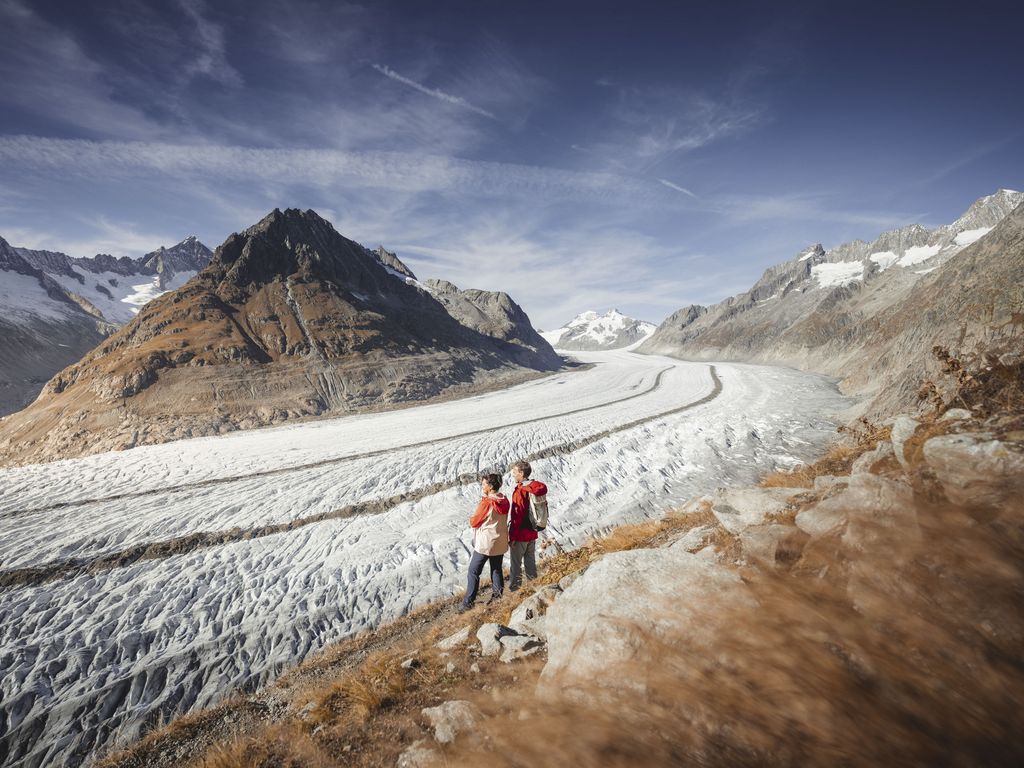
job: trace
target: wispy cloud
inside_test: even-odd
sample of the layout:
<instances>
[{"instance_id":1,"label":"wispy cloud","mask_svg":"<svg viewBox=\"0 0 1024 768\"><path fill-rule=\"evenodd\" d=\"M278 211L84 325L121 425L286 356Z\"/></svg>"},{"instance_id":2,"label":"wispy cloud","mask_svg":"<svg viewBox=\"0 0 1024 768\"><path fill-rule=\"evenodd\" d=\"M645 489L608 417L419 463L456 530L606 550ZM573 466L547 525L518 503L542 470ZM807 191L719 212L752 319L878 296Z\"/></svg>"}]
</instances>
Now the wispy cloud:
<instances>
[{"instance_id":1,"label":"wispy cloud","mask_svg":"<svg viewBox=\"0 0 1024 768\"><path fill-rule=\"evenodd\" d=\"M387 66L374 63L371 67L388 78L412 88L424 94L445 102L468 110L491 119L497 119L494 114L465 100L464 98L447 93L438 89L431 88L404 76Z\"/></svg>"},{"instance_id":2,"label":"wispy cloud","mask_svg":"<svg viewBox=\"0 0 1024 768\"><path fill-rule=\"evenodd\" d=\"M668 188L669 188L689 196L697 200L698 196L691 191L668 180L660 178L657 181Z\"/></svg>"},{"instance_id":3,"label":"wispy cloud","mask_svg":"<svg viewBox=\"0 0 1024 768\"><path fill-rule=\"evenodd\" d=\"M178 178L233 179L256 179L283 187L301 184L327 188L376 187L408 192L471 190L493 196L618 199L623 195L656 201L655 186L636 179L609 173L587 173L554 168L400 152L358 152L318 149L279 149L157 143L53 139L30 136L0 137L0 162L8 167L109 179L139 173L159 173Z\"/></svg>"},{"instance_id":4,"label":"wispy cloud","mask_svg":"<svg viewBox=\"0 0 1024 768\"><path fill-rule=\"evenodd\" d=\"M919 221L923 218L923 214L892 211L862 210L847 206L837 205L833 195L825 194L802 193L797 194L763 195L721 195L703 202L707 210L721 215L721 226L726 227L741 223L768 221L783 225L813 224L812 232L820 232L825 224L856 228L863 232L863 236L873 238L883 231L908 225Z\"/></svg>"},{"instance_id":5,"label":"wispy cloud","mask_svg":"<svg viewBox=\"0 0 1024 768\"><path fill-rule=\"evenodd\" d=\"M206 8L202 0L179 0L179 4L195 25L198 36L197 54L186 68L187 73L205 75L225 85L237 87L243 84L242 76L227 60L223 26L211 21L206 15Z\"/></svg>"},{"instance_id":6,"label":"wispy cloud","mask_svg":"<svg viewBox=\"0 0 1024 768\"><path fill-rule=\"evenodd\" d=\"M79 236L72 238L57 236L51 231L42 231L27 227L7 227L3 236L13 244L26 248L60 251L74 257L84 257L105 253L118 257L125 256L136 258L155 249L161 245L169 246L181 240L182 235L145 231L136 223L112 221L105 216L94 220L78 220L81 227Z\"/></svg>"},{"instance_id":7,"label":"wispy cloud","mask_svg":"<svg viewBox=\"0 0 1024 768\"><path fill-rule=\"evenodd\" d=\"M760 102L735 89L725 94L709 95L693 89L658 86L624 86L603 82L601 91L609 94L609 101L604 119L592 121L587 128L588 136L572 144L572 148L610 169L646 173L673 163L680 156L732 136L737 136L753 129L767 119L766 109Z\"/></svg>"},{"instance_id":8,"label":"wispy cloud","mask_svg":"<svg viewBox=\"0 0 1024 768\"><path fill-rule=\"evenodd\" d=\"M46 20L28 5L18 0L4 0L0 5L0 80L0 105L53 122L66 128L70 126L90 135L150 138L165 133L158 124L137 107L116 100L113 87L108 84L104 67L86 52L74 36Z\"/></svg>"}]
</instances>

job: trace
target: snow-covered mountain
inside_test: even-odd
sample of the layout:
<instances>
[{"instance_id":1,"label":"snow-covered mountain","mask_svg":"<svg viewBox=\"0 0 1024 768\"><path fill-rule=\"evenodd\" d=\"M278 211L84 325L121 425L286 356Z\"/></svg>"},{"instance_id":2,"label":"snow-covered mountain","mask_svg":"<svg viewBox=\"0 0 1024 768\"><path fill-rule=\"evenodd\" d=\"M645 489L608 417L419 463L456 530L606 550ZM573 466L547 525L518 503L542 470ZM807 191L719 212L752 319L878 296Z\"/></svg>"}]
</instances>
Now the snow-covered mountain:
<instances>
[{"instance_id":1,"label":"snow-covered mountain","mask_svg":"<svg viewBox=\"0 0 1024 768\"><path fill-rule=\"evenodd\" d=\"M74 258L60 252L13 247L0 237L0 329L6 341L0 354L0 416L26 406L38 393L41 386L56 372L79 359L116 328L132 319L148 301L185 283L208 263L212 253L193 235L170 248L162 247L137 259L100 254L89 258Z\"/></svg>"},{"instance_id":2,"label":"snow-covered mountain","mask_svg":"<svg viewBox=\"0 0 1024 768\"><path fill-rule=\"evenodd\" d=\"M653 333L656 328L654 324L628 317L615 308L602 315L591 310L581 313L563 327L552 331L541 332L541 336L553 346L560 349L582 351L594 351L621 348L643 340Z\"/></svg>"},{"instance_id":3,"label":"snow-covered mountain","mask_svg":"<svg viewBox=\"0 0 1024 768\"><path fill-rule=\"evenodd\" d=\"M100 254L89 258L74 258L60 252L14 248L26 261L47 274L69 293L81 298L97 310L105 322L120 325L132 319L143 305L160 294L183 285L209 262L212 252L193 235L169 248L161 247L137 259Z\"/></svg>"},{"instance_id":4,"label":"snow-covered mountain","mask_svg":"<svg viewBox=\"0 0 1024 768\"><path fill-rule=\"evenodd\" d=\"M638 351L679 356L689 359L727 360L783 364L841 377L847 391L874 396L874 408L908 407L927 367L933 345L962 344L960 326L980 329L1019 309L1014 294L1024 278L1024 253L1017 238L1024 221L1024 193L1003 189L977 200L954 222L931 230L917 224L884 233L872 242L857 240L826 250L819 244L808 247L791 259L767 269L751 289L711 306L685 306L664 321ZM948 285L949 295L933 293L936 284ZM952 281L966 263L972 270ZM937 303L951 305L941 312Z\"/></svg>"}]
</instances>

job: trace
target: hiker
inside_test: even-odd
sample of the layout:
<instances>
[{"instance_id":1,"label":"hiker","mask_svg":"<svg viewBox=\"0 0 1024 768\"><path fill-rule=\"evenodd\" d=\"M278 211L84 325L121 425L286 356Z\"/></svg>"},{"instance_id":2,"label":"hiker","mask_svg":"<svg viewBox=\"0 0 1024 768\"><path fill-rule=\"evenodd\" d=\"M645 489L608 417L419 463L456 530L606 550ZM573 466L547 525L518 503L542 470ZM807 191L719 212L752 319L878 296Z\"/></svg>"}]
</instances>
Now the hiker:
<instances>
[{"instance_id":1,"label":"hiker","mask_svg":"<svg viewBox=\"0 0 1024 768\"><path fill-rule=\"evenodd\" d=\"M467 589L460 611L470 610L478 593L480 576L486 563L490 564L492 595L487 604L501 597L504 586L502 566L503 556L509 547L508 528L509 501L499 490L503 479L497 474L486 474L481 479L483 496L469 522L474 531L474 551L469 566Z\"/></svg>"},{"instance_id":2,"label":"hiker","mask_svg":"<svg viewBox=\"0 0 1024 768\"><path fill-rule=\"evenodd\" d=\"M540 497L546 496L547 488L544 483L529 479L532 471L531 465L525 461L519 461L512 465L511 473L515 486L512 494L511 507L511 518L509 522L510 557L511 561L509 590L516 591L521 586L524 567L526 578L531 580L537 577L536 562L536 541L539 534L530 522L530 494Z\"/></svg>"}]
</instances>

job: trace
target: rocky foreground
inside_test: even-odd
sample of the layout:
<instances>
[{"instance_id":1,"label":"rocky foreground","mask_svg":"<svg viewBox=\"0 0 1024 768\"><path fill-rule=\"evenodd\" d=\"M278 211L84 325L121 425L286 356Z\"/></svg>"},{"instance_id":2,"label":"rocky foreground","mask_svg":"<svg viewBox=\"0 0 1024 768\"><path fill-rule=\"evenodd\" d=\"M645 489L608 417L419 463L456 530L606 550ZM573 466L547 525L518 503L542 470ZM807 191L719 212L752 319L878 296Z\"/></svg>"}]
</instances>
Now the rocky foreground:
<instances>
[{"instance_id":1,"label":"rocky foreground","mask_svg":"<svg viewBox=\"0 0 1024 768\"><path fill-rule=\"evenodd\" d=\"M1024 615L1020 610L1024 573L1024 414L1019 407L987 408L965 393L970 409L947 407L927 416L899 415L880 427L866 425L809 468L767 476L759 487L725 489L694 500L664 520L619 529L579 549L549 557L539 581L493 605L459 617L452 602L429 606L396 624L340 644L289 673L268 689L174 723L103 766L361 765L367 766L612 764L793 765L1019 765L1024 755Z\"/></svg>"}]
</instances>

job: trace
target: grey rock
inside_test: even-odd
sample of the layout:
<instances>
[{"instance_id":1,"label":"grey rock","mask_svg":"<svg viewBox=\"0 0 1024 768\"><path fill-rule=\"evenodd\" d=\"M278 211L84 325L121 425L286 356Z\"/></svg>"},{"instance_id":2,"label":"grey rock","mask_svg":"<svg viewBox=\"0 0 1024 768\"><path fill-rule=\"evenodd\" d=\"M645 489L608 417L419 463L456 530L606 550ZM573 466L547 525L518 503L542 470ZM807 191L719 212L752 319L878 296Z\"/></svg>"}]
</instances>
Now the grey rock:
<instances>
[{"instance_id":1,"label":"grey rock","mask_svg":"<svg viewBox=\"0 0 1024 768\"><path fill-rule=\"evenodd\" d=\"M667 545L671 548L678 548L693 553L704 546L710 534L717 529L713 526L698 526L688 530L673 538Z\"/></svg>"},{"instance_id":2,"label":"grey rock","mask_svg":"<svg viewBox=\"0 0 1024 768\"><path fill-rule=\"evenodd\" d=\"M920 424L918 421L906 415L901 414L895 418L892 426L891 439L895 455L901 466L906 469L908 465L904 453L904 444L909 438L913 436Z\"/></svg>"},{"instance_id":3,"label":"grey rock","mask_svg":"<svg viewBox=\"0 0 1024 768\"><path fill-rule=\"evenodd\" d=\"M563 591L569 587L581 574L584 571L580 571L568 574L559 581L558 585Z\"/></svg>"},{"instance_id":4,"label":"grey rock","mask_svg":"<svg viewBox=\"0 0 1024 768\"><path fill-rule=\"evenodd\" d=\"M532 656L543 649L544 643L541 639L528 635L505 636L500 640L502 649L500 657L500 661L508 663Z\"/></svg>"},{"instance_id":5,"label":"grey rock","mask_svg":"<svg viewBox=\"0 0 1024 768\"><path fill-rule=\"evenodd\" d=\"M477 707L468 701L460 700L452 700L437 706L423 709L422 713L427 719L434 732L434 737L436 741L442 744L452 743L460 733L472 729L481 718L481 714Z\"/></svg>"},{"instance_id":6,"label":"grey rock","mask_svg":"<svg viewBox=\"0 0 1024 768\"><path fill-rule=\"evenodd\" d=\"M748 526L761 523L768 515L780 512L786 508L787 500L796 492L792 489L784 488L756 488L720 489L712 498L712 510L715 517L724 528L731 533L737 534Z\"/></svg>"},{"instance_id":7,"label":"grey rock","mask_svg":"<svg viewBox=\"0 0 1024 768\"><path fill-rule=\"evenodd\" d=\"M744 530L739 537L744 557L748 562L757 563L774 567L782 559L795 559L807 537L802 531L792 526L777 524L768 525L752 526Z\"/></svg>"},{"instance_id":8,"label":"grey rock","mask_svg":"<svg viewBox=\"0 0 1024 768\"><path fill-rule=\"evenodd\" d=\"M396 764L396 768L425 768L435 763L440 756L439 752L430 746L430 742L426 739L420 739L415 742L409 747L401 753Z\"/></svg>"},{"instance_id":9,"label":"grey rock","mask_svg":"<svg viewBox=\"0 0 1024 768\"><path fill-rule=\"evenodd\" d=\"M814 478L813 486L816 491L823 491L847 485L848 477L827 475L820 475Z\"/></svg>"},{"instance_id":10,"label":"grey rock","mask_svg":"<svg viewBox=\"0 0 1024 768\"><path fill-rule=\"evenodd\" d=\"M506 626L495 623L488 623L481 626L478 630L476 635L481 645L481 656L488 656L498 655L501 651L501 646L500 639L505 636L517 634L514 630Z\"/></svg>"},{"instance_id":11,"label":"grey rock","mask_svg":"<svg viewBox=\"0 0 1024 768\"><path fill-rule=\"evenodd\" d=\"M659 548L610 553L587 570L548 610L546 623L548 660L542 673L541 686L571 686L573 681L611 686L643 687L640 681L626 679L614 672L618 664L646 660L653 647L650 638L670 638L673 643L694 647L712 640L718 616L724 616L731 607L742 605L752 609L757 605L735 572L679 549Z\"/></svg>"},{"instance_id":12,"label":"grey rock","mask_svg":"<svg viewBox=\"0 0 1024 768\"><path fill-rule=\"evenodd\" d=\"M402 661L400 666L404 669L410 670L421 666L421 662L415 657L411 657Z\"/></svg>"},{"instance_id":13,"label":"grey rock","mask_svg":"<svg viewBox=\"0 0 1024 768\"><path fill-rule=\"evenodd\" d=\"M932 470L946 495L953 503L982 508L998 507L1024 495L1024 455L988 433L963 433L932 437L923 446L925 463Z\"/></svg>"},{"instance_id":14,"label":"grey rock","mask_svg":"<svg viewBox=\"0 0 1024 768\"><path fill-rule=\"evenodd\" d=\"M819 503L798 513L795 519L795 525L802 532L812 537L819 537L839 528L847 523L846 506L837 500L842 496L820 502Z\"/></svg>"},{"instance_id":15,"label":"grey rock","mask_svg":"<svg viewBox=\"0 0 1024 768\"><path fill-rule=\"evenodd\" d=\"M470 627L466 626L449 636L436 643L436 647L443 650L451 650L466 643L470 636Z\"/></svg>"},{"instance_id":16,"label":"grey rock","mask_svg":"<svg viewBox=\"0 0 1024 768\"><path fill-rule=\"evenodd\" d=\"M560 586L549 585L527 598L512 612L509 622L509 626L516 631L523 634L531 634L544 637L544 618L549 606L553 604L563 590Z\"/></svg>"},{"instance_id":17,"label":"grey rock","mask_svg":"<svg viewBox=\"0 0 1024 768\"><path fill-rule=\"evenodd\" d=\"M888 441L882 441L873 449L866 452L856 459L852 465L851 474L857 474L873 471L874 467L881 462L890 457L895 457L895 452L892 443Z\"/></svg>"},{"instance_id":18,"label":"grey rock","mask_svg":"<svg viewBox=\"0 0 1024 768\"><path fill-rule=\"evenodd\" d=\"M939 421L960 421L969 419L973 416L970 411L962 408L955 408L947 410L940 418Z\"/></svg>"}]
</instances>

